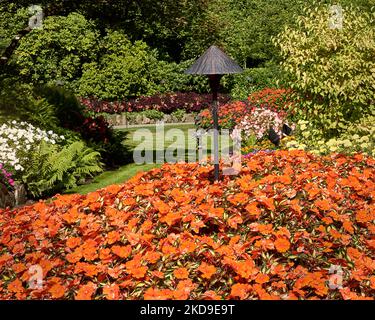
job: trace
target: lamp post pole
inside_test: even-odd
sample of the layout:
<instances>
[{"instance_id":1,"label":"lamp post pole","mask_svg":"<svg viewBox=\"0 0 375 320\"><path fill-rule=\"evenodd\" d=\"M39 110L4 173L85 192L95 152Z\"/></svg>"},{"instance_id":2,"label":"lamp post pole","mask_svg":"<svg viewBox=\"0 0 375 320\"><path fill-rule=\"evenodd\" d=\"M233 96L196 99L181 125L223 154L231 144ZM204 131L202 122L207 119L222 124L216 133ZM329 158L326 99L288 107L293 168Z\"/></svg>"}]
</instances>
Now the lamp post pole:
<instances>
[{"instance_id":1,"label":"lamp post pole","mask_svg":"<svg viewBox=\"0 0 375 320\"><path fill-rule=\"evenodd\" d=\"M190 68L185 71L185 74L208 75L211 89L213 94L212 113L214 128L214 141L213 145L214 161L214 180L219 181L219 146L218 103L218 93L220 84L220 80L223 75L228 74L240 73L243 72L242 68L239 66L221 50L217 47L213 45L199 58L194 63Z\"/></svg>"},{"instance_id":2,"label":"lamp post pole","mask_svg":"<svg viewBox=\"0 0 375 320\"><path fill-rule=\"evenodd\" d=\"M219 136L218 113L218 92L222 75L209 75L210 85L212 91L213 97L212 108L212 112L214 132L213 150L214 152L214 180L217 181L219 180Z\"/></svg>"}]
</instances>

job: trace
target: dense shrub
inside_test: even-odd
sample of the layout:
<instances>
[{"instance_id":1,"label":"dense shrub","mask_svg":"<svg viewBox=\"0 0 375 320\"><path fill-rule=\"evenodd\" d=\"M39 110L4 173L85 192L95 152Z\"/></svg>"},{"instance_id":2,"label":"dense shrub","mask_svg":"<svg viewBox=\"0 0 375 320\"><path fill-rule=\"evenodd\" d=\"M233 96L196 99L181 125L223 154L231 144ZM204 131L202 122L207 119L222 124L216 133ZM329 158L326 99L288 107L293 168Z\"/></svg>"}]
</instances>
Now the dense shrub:
<instances>
[{"instance_id":1,"label":"dense shrub","mask_svg":"<svg viewBox=\"0 0 375 320\"><path fill-rule=\"evenodd\" d=\"M202 76L194 75L186 75L184 72L194 63L194 59L190 60L183 61L179 63L172 62L160 61L156 70L156 74L154 80L157 84L159 93L187 92L192 92L205 94L210 92L210 88L209 84L208 77L203 75Z\"/></svg>"},{"instance_id":2,"label":"dense shrub","mask_svg":"<svg viewBox=\"0 0 375 320\"><path fill-rule=\"evenodd\" d=\"M45 100L50 104L54 114L54 116L57 120L56 125L50 124L55 130L57 126L60 127L73 130L81 126L85 118L85 109L80 103L73 93L73 92L62 87L54 86L40 86L33 89L41 98Z\"/></svg>"},{"instance_id":3,"label":"dense shrub","mask_svg":"<svg viewBox=\"0 0 375 320\"><path fill-rule=\"evenodd\" d=\"M357 121L362 117L374 113L374 103L375 99L374 80L375 57L373 53L375 49L375 11L368 12L350 7L343 7L344 21L342 27L334 28L330 26L331 17L329 7L316 4L315 8L307 10L303 16L299 17L297 27L288 27L273 41L279 46L282 59L282 67L290 76L290 86L301 99L301 107L296 109L301 119L309 122L315 129L320 131L320 138L325 140L337 137L344 133L351 124Z\"/></svg>"},{"instance_id":4,"label":"dense shrub","mask_svg":"<svg viewBox=\"0 0 375 320\"><path fill-rule=\"evenodd\" d=\"M73 135L72 142L83 139L89 147L91 147L100 152L103 162L109 167L114 167L129 162L130 158L129 150L123 143L127 133L115 132L103 116L90 116L86 109L72 93L62 88L54 87L43 87L38 89L38 93L51 105L54 110L56 117L59 119L56 131L62 127L78 134L78 137Z\"/></svg>"},{"instance_id":5,"label":"dense shrub","mask_svg":"<svg viewBox=\"0 0 375 320\"><path fill-rule=\"evenodd\" d=\"M81 96L95 96L101 99L114 100L121 98L155 94L158 88L154 80L158 68L157 51L149 48L145 42L137 41L133 44L125 35L115 31L108 31L108 33L103 39L99 50L103 53L97 62L91 62L84 65L81 79L79 81L79 86L76 92Z\"/></svg>"},{"instance_id":6,"label":"dense shrub","mask_svg":"<svg viewBox=\"0 0 375 320\"><path fill-rule=\"evenodd\" d=\"M123 131L113 130L112 127L109 131L105 128L108 128L108 123L104 118L100 117L100 121L99 125L105 121L105 127L101 127L109 134L107 135L98 135L95 127L98 126L97 120L94 119L93 122L89 121L85 124L90 126L93 133L89 142L89 146L100 152L102 161L108 168L116 168L121 165L128 163L132 160L132 155L128 147L124 143L127 136L127 132ZM101 139L94 140L96 136Z\"/></svg>"},{"instance_id":7,"label":"dense shrub","mask_svg":"<svg viewBox=\"0 0 375 320\"><path fill-rule=\"evenodd\" d=\"M277 88L285 83L284 76L279 66L273 65L271 65L259 68L245 69L243 73L232 76L227 85L226 85L230 91L231 99L241 100L246 99L254 92L259 91L266 88Z\"/></svg>"},{"instance_id":8,"label":"dense shrub","mask_svg":"<svg viewBox=\"0 0 375 320\"><path fill-rule=\"evenodd\" d=\"M315 129L308 121L299 120L296 133L296 139L292 140L285 144L285 148L292 149L296 148L298 149L309 150L314 153L319 154L328 154L332 152L338 152L346 154L352 154L357 152L361 152L370 155L375 156L375 130L374 126L375 120L375 116L369 116L361 118L360 120L348 126L347 131L338 137L329 139L322 139L320 135L320 130Z\"/></svg>"},{"instance_id":9,"label":"dense shrub","mask_svg":"<svg viewBox=\"0 0 375 320\"><path fill-rule=\"evenodd\" d=\"M25 121L43 129L50 129L57 126L58 122L54 109L48 102L48 101L36 93L32 85L20 82L18 77L0 77L0 123L2 117L4 122L10 120Z\"/></svg>"},{"instance_id":10,"label":"dense shrub","mask_svg":"<svg viewBox=\"0 0 375 320\"><path fill-rule=\"evenodd\" d=\"M135 99L120 102L120 101L113 102L82 98L81 101L84 106L86 106L87 110L94 112L116 113L129 112L135 112L147 110L157 110L167 114L169 114L179 109L184 110L188 113L199 111L210 106L212 102L212 94L200 94L192 92L188 93L177 92L177 93L164 94L147 97L142 97ZM222 103L228 102L230 98L226 95L219 95L219 102Z\"/></svg>"},{"instance_id":11,"label":"dense shrub","mask_svg":"<svg viewBox=\"0 0 375 320\"><path fill-rule=\"evenodd\" d=\"M21 44L15 53L13 59L20 72L20 77L35 84L54 84L58 81L64 81L65 85L74 88L83 71L83 65L88 62L96 58L98 54L99 33L96 29L94 23L86 19L83 15L76 13L71 13L66 16L54 16L46 17L43 22L43 28L34 30L21 40Z\"/></svg>"},{"instance_id":12,"label":"dense shrub","mask_svg":"<svg viewBox=\"0 0 375 320\"><path fill-rule=\"evenodd\" d=\"M163 119L164 115L164 113L160 111L154 109L150 109L142 112L144 116L150 119L155 120L159 120Z\"/></svg>"},{"instance_id":13,"label":"dense shrub","mask_svg":"<svg viewBox=\"0 0 375 320\"><path fill-rule=\"evenodd\" d=\"M174 117L179 121L182 121L185 115L186 115L186 111L182 109L178 109L174 111L170 114Z\"/></svg>"},{"instance_id":14,"label":"dense shrub","mask_svg":"<svg viewBox=\"0 0 375 320\"><path fill-rule=\"evenodd\" d=\"M371 193L375 185L375 159L358 154L351 157L336 155L317 157L302 151L277 151L272 153L259 153L245 160L241 173L237 176L225 176L220 184L211 184L213 167L194 164L164 165L161 169L139 174L123 185L114 185L86 195L68 195L55 197L52 201L39 203L12 211L3 209L0 213L0 266L5 276L0 284L0 298L5 299L297 299L373 299L375 292L375 267L374 254L375 244L371 237L374 232L374 207ZM30 265L40 265L43 269L43 289L34 290L27 286ZM342 270L342 287L330 273L333 268Z\"/></svg>"}]
</instances>

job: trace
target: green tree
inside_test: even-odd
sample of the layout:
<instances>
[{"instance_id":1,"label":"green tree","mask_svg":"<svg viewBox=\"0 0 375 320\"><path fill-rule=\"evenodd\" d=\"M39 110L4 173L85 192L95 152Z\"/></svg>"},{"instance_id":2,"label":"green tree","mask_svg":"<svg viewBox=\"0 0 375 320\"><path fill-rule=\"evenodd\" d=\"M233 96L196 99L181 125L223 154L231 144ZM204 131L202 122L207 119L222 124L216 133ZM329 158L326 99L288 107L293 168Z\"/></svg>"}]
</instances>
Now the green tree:
<instances>
[{"instance_id":1,"label":"green tree","mask_svg":"<svg viewBox=\"0 0 375 320\"><path fill-rule=\"evenodd\" d=\"M26 9L18 10L15 4L10 4L7 6L0 6L0 53L3 52L10 43L12 39L17 33L17 32L25 27L25 21L28 21L28 13Z\"/></svg>"},{"instance_id":2,"label":"green tree","mask_svg":"<svg viewBox=\"0 0 375 320\"><path fill-rule=\"evenodd\" d=\"M283 59L281 64L283 69L291 75L290 87L294 89L302 99L304 107L299 109L301 117L306 119L322 132L323 137L327 138L340 135L346 128L350 124L362 117L374 112L375 90L375 12L367 12L351 7L344 7L342 28L331 28L329 23L332 17L329 7L325 6L317 6L313 9L306 9L304 16L298 17L298 27L287 27L274 41L279 48Z\"/></svg>"},{"instance_id":3,"label":"green tree","mask_svg":"<svg viewBox=\"0 0 375 320\"><path fill-rule=\"evenodd\" d=\"M78 93L82 96L95 96L103 99L114 100L131 96L147 95L151 95L157 92L157 85L154 78L158 67L157 51L151 49L142 41L136 41L133 45L126 36L119 32L115 31L108 31L108 34L102 40L100 44L100 50L101 54L98 62L94 61L83 66L83 75L79 82Z\"/></svg>"},{"instance_id":4,"label":"green tree","mask_svg":"<svg viewBox=\"0 0 375 320\"><path fill-rule=\"evenodd\" d=\"M95 59L98 53L98 47L99 35L93 23L85 19L85 17L77 13L71 13L67 17L61 16L55 16L46 18L43 23L43 28L39 30L34 30L22 39L20 46L13 55L13 60L19 68L20 76L26 80L35 83L54 83L58 80L66 82L68 86L74 86L74 82L78 80L82 74L82 67L84 63L90 62Z\"/></svg>"},{"instance_id":5,"label":"green tree","mask_svg":"<svg viewBox=\"0 0 375 320\"><path fill-rule=\"evenodd\" d=\"M264 64L265 62L273 59L277 56L277 52L271 42L271 37L277 35L285 25L294 25L295 21L295 15L299 14L302 8L301 1L297 0L281 0L277 1L259 0L245 0L241 1L227 0L227 5L228 9L223 11L224 18L228 21L225 28L220 31L221 37L225 39L227 51L233 55L244 67L253 67Z\"/></svg>"}]
</instances>

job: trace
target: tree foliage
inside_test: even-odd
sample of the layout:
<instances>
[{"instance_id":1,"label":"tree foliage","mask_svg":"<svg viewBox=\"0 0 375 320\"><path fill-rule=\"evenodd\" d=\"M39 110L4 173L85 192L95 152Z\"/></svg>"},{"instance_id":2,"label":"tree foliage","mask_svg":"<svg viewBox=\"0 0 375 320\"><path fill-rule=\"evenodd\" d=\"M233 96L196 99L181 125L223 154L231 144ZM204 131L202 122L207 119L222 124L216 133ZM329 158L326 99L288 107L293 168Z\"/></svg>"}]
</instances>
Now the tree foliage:
<instances>
[{"instance_id":1,"label":"tree foliage","mask_svg":"<svg viewBox=\"0 0 375 320\"><path fill-rule=\"evenodd\" d=\"M327 6L321 6L306 10L305 15L298 18L298 27L292 28L288 27L274 40L281 50L282 66L291 76L290 86L303 97L304 103L302 111L304 116L314 120L323 130L325 135L336 135L346 128L349 122L355 121L366 114L374 112L375 90L375 54L375 12L363 12L351 7L344 7L344 13L343 28L334 29L330 28L329 24L331 17Z\"/></svg>"},{"instance_id":2,"label":"tree foliage","mask_svg":"<svg viewBox=\"0 0 375 320\"><path fill-rule=\"evenodd\" d=\"M75 82L82 75L82 67L85 62L89 62L96 58L98 51L98 47L99 35L93 23L89 21L83 16L77 13L72 13L67 16L54 16L48 17L44 20L42 29L38 30L34 30L22 40L20 45L13 57L13 61L19 68L21 77L30 82L39 83L54 83L58 80L68 83L69 86L74 86Z\"/></svg>"},{"instance_id":3,"label":"tree foliage","mask_svg":"<svg viewBox=\"0 0 375 320\"><path fill-rule=\"evenodd\" d=\"M91 62L84 65L82 78L79 82L79 87L78 91L81 96L96 96L103 99L112 100L119 98L124 98L130 96L149 95L157 92L157 86L155 82L155 77L158 66L157 51L151 49L142 41L136 41L133 45L126 36L116 31L110 31L102 40L99 47L101 52L100 58L96 61Z\"/></svg>"}]
</instances>

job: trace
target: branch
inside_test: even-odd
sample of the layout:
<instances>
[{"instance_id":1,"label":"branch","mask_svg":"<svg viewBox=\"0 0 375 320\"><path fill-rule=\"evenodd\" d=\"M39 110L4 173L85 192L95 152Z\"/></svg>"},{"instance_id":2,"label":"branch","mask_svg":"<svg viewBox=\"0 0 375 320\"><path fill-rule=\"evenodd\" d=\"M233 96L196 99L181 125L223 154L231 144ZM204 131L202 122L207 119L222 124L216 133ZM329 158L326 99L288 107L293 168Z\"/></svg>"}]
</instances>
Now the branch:
<instances>
[{"instance_id":1,"label":"branch","mask_svg":"<svg viewBox=\"0 0 375 320\"><path fill-rule=\"evenodd\" d=\"M4 66L7 65L11 57L18 47L19 47L21 39L31 32L33 29L29 26L27 26L27 27L20 31L18 33L12 40L8 47L7 47L2 55L1 54L0 61L0 66ZM56 5L50 4L43 8L43 18L45 18L49 16L57 14L60 10L60 8Z\"/></svg>"},{"instance_id":2,"label":"branch","mask_svg":"<svg viewBox=\"0 0 375 320\"><path fill-rule=\"evenodd\" d=\"M15 50L17 49L22 38L32 31L32 30L33 29L28 26L22 30L14 37L9 45L5 50L0 59L0 65L3 66L7 64Z\"/></svg>"}]
</instances>

